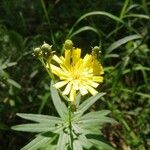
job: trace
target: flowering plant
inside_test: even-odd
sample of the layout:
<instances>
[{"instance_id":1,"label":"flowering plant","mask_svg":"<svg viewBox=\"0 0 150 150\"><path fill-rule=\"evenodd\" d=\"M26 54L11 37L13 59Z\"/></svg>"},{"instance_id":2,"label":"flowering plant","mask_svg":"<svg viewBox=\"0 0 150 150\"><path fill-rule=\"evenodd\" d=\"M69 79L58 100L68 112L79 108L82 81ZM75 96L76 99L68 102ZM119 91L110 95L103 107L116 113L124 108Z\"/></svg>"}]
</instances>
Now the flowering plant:
<instances>
[{"instance_id":1,"label":"flowering plant","mask_svg":"<svg viewBox=\"0 0 150 150\"><path fill-rule=\"evenodd\" d=\"M81 49L73 47L73 44L71 40L66 40L63 46L64 56L57 57L52 50L52 48L49 44L45 43L40 47L34 49L34 55L40 60L47 71L51 79L51 87L50 89L53 103L60 117L48 116L49 115L29 114L20 113L16 114L20 117L35 122L33 123L25 124L13 126L12 129L20 131L30 132L34 132L38 133L35 139L22 148L22 150L36 150L41 149L46 150L50 150L54 149L59 150L86 150L92 149L113 150L114 148L109 145L101 140L101 136L98 134L103 135L100 131L104 123L111 123L116 122L111 118L106 116L111 112L109 110L105 110L95 111L89 112L88 109L98 100L106 93L99 93L96 89L103 80L103 76L104 72L103 68L101 64L98 60L98 47L93 47L91 54L86 54L82 59L81 54ZM85 100L84 99L85 95L89 93L93 95Z\"/></svg>"}]
</instances>

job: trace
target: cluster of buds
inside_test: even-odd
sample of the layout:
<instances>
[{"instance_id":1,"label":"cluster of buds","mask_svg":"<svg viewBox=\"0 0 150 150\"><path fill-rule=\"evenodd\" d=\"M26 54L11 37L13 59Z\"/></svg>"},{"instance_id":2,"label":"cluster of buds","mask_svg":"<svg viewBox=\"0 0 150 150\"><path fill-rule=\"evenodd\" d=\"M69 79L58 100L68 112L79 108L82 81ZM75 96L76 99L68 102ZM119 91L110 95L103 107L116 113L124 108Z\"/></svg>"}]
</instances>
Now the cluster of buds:
<instances>
[{"instance_id":1,"label":"cluster of buds","mask_svg":"<svg viewBox=\"0 0 150 150\"><path fill-rule=\"evenodd\" d=\"M50 45L44 42L44 44L40 47L35 48L33 51L33 56L34 56L40 59L43 58L46 60L51 59L53 55L54 51L52 51L52 45Z\"/></svg>"}]
</instances>

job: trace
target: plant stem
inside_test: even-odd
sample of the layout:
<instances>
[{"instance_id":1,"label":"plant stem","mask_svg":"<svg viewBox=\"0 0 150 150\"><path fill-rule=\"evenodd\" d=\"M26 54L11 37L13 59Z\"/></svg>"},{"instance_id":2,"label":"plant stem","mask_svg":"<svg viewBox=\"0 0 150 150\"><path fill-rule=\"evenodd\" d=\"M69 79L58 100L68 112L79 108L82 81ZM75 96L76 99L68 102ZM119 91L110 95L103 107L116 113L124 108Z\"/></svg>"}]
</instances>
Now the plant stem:
<instances>
[{"instance_id":1,"label":"plant stem","mask_svg":"<svg viewBox=\"0 0 150 150\"><path fill-rule=\"evenodd\" d=\"M44 67L48 73L50 77L54 82L55 80L54 75L52 74L50 65L50 61L48 62L48 66L49 68L46 67L44 60L40 58L41 59L39 59Z\"/></svg>"},{"instance_id":2,"label":"plant stem","mask_svg":"<svg viewBox=\"0 0 150 150\"><path fill-rule=\"evenodd\" d=\"M70 102L68 107L69 115L69 124L70 138L70 142L71 150L73 150L73 139L72 128L71 115L72 113L71 108L71 104Z\"/></svg>"}]
</instances>

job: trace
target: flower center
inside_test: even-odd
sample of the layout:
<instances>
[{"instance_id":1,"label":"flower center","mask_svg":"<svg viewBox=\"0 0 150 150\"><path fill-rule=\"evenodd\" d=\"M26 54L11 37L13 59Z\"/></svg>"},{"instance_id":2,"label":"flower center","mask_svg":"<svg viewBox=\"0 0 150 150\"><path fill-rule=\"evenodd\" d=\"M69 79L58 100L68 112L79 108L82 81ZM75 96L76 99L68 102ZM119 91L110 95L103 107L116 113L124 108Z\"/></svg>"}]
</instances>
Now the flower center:
<instances>
[{"instance_id":1,"label":"flower center","mask_svg":"<svg viewBox=\"0 0 150 150\"><path fill-rule=\"evenodd\" d=\"M80 75L78 74L74 74L73 78L76 80L80 78Z\"/></svg>"}]
</instances>

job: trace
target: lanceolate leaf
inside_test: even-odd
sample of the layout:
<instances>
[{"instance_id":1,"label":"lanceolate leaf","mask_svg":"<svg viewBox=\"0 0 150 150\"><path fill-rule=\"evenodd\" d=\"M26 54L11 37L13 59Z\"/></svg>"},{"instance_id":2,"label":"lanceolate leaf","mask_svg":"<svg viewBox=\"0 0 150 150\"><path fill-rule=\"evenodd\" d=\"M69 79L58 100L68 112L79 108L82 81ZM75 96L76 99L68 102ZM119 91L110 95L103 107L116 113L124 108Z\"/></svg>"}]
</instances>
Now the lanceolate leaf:
<instances>
[{"instance_id":1,"label":"lanceolate leaf","mask_svg":"<svg viewBox=\"0 0 150 150\"><path fill-rule=\"evenodd\" d=\"M45 115L35 114L31 114L17 113L17 117L18 116L22 118L36 122L42 123L53 124L58 124L62 123L62 122L61 118L56 117L52 116Z\"/></svg>"},{"instance_id":2,"label":"lanceolate leaf","mask_svg":"<svg viewBox=\"0 0 150 150\"><path fill-rule=\"evenodd\" d=\"M82 144L81 144L80 140L74 140L73 145L73 150L83 150Z\"/></svg>"},{"instance_id":3,"label":"lanceolate leaf","mask_svg":"<svg viewBox=\"0 0 150 150\"><path fill-rule=\"evenodd\" d=\"M73 128L75 132L75 133L80 134L86 135L89 134L93 134L97 135L101 134L100 127L100 125L96 125L96 127L94 126L83 127L85 126L81 124L75 124L74 123Z\"/></svg>"},{"instance_id":4,"label":"lanceolate leaf","mask_svg":"<svg viewBox=\"0 0 150 150\"><path fill-rule=\"evenodd\" d=\"M82 134L78 136L79 141L80 141L84 148L89 149L93 146L92 145L91 142L89 142L84 134Z\"/></svg>"},{"instance_id":5,"label":"lanceolate leaf","mask_svg":"<svg viewBox=\"0 0 150 150\"><path fill-rule=\"evenodd\" d=\"M51 83L51 93L53 102L56 109L61 118L66 119L68 112L68 110L66 106L62 100L61 99L56 88L54 87L52 81Z\"/></svg>"},{"instance_id":6,"label":"lanceolate leaf","mask_svg":"<svg viewBox=\"0 0 150 150\"><path fill-rule=\"evenodd\" d=\"M66 145L68 142L69 141L68 134L64 133L66 132L61 132L59 136L59 140L58 141L56 150L60 150L64 149L65 150L66 149Z\"/></svg>"},{"instance_id":7,"label":"lanceolate leaf","mask_svg":"<svg viewBox=\"0 0 150 150\"><path fill-rule=\"evenodd\" d=\"M113 119L105 116L111 111L103 110L102 111L92 112L89 113L84 115L85 116L80 117L78 123L82 125L81 126L85 127L89 127L99 125L101 125L105 123L115 123L117 122Z\"/></svg>"},{"instance_id":8,"label":"lanceolate leaf","mask_svg":"<svg viewBox=\"0 0 150 150\"><path fill-rule=\"evenodd\" d=\"M142 38L142 36L135 34L136 35L132 35L124 37L125 38L120 39L109 46L106 52L108 55L110 53L117 48L122 45L130 41L137 39Z\"/></svg>"},{"instance_id":9,"label":"lanceolate leaf","mask_svg":"<svg viewBox=\"0 0 150 150\"><path fill-rule=\"evenodd\" d=\"M94 146L95 147L100 150L116 150L114 148L107 144L99 140L95 139L89 139L90 141Z\"/></svg>"},{"instance_id":10,"label":"lanceolate leaf","mask_svg":"<svg viewBox=\"0 0 150 150\"><path fill-rule=\"evenodd\" d=\"M113 20L117 22L124 23L121 19L116 16L113 15L107 12L101 11L92 11L94 12L90 12L83 15L77 20L69 32L68 36L69 38L72 33L74 29L77 25L77 24L86 18L90 16L98 16L96 15L108 17Z\"/></svg>"},{"instance_id":11,"label":"lanceolate leaf","mask_svg":"<svg viewBox=\"0 0 150 150\"><path fill-rule=\"evenodd\" d=\"M98 99L104 95L106 94L104 93L100 93L96 95L91 97L86 100L80 105L79 105L78 109L78 113L81 115L91 107Z\"/></svg>"},{"instance_id":12,"label":"lanceolate leaf","mask_svg":"<svg viewBox=\"0 0 150 150\"><path fill-rule=\"evenodd\" d=\"M105 123L115 123L114 119L107 117L102 116L98 118L97 117L93 118L88 117L90 118L83 118L85 119L81 118L82 119L78 122L81 124L82 124L82 126L86 127L90 126L89 127L97 125L101 125Z\"/></svg>"},{"instance_id":13,"label":"lanceolate leaf","mask_svg":"<svg viewBox=\"0 0 150 150\"><path fill-rule=\"evenodd\" d=\"M97 118L108 115L110 112L109 110L102 110L100 111L96 111L88 113L83 116L82 115L82 119L87 118L91 118L92 117Z\"/></svg>"},{"instance_id":14,"label":"lanceolate leaf","mask_svg":"<svg viewBox=\"0 0 150 150\"><path fill-rule=\"evenodd\" d=\"M80 33L86 31L91 31L95 32L98 36L100 36L99 33L99 32L96 28L89 26L86 26L82 27L76 31L71 34L70 38L71 38Z\"/></svg>"},{"instance_id":15,"label":"lanceolate leaf","mask_svg":"<svg viewBox=\"0 0 150 150\"><path fill-rule=\"evenodd\" d=\"M51 126L50 124L45 124L41 123L43 124L38 123L40 124L35 123L33 124L25 124L13 126L12 129L14 130L28 132L37 132L38 133L50 131L55 133L59 133L60 130L62 130L62 126L54 126L56 125Z\"/></svg>"},{"instance_id":16,"label":"lanceolate leaf","mask_svg":"<svg viewBox=\"0 0 150 150\"><path fill-rule=\"evenodd\" d=\"M56 137L56 135L52 137L50 136L48 137L40 135L37 135L37 137L25 146L20 150L37 150L44 146L45 146L45 144L49 143L50 144ZM51 135L53 135L52 133Z\"/></svg>"}]
</instances>

